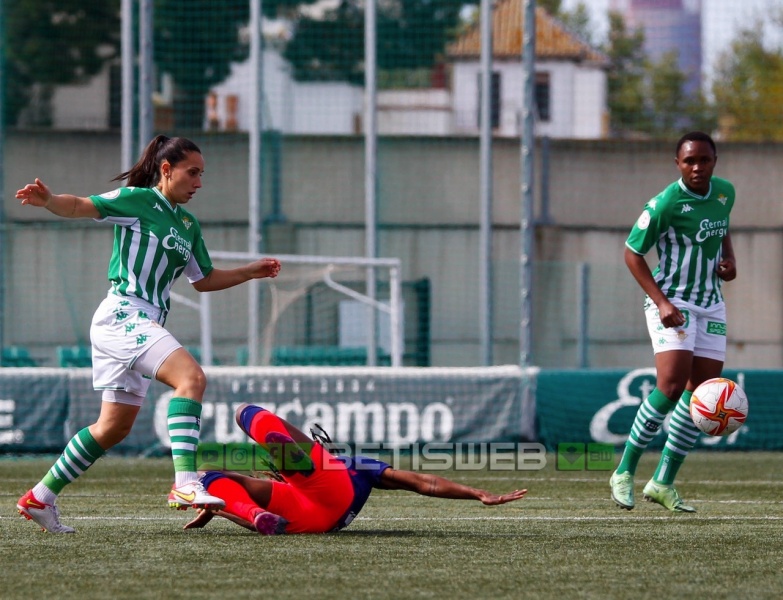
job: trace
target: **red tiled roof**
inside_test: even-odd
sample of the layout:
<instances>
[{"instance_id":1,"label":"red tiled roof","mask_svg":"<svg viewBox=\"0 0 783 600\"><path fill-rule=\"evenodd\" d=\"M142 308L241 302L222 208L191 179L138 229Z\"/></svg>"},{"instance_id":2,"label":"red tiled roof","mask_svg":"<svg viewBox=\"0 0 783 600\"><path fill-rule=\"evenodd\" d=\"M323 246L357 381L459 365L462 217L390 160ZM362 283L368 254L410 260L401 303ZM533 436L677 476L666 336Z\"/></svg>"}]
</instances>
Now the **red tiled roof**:
<instances>
[{"instance_id":1,"label":"red tiled roof","mask_svg":"<svg viewBox=\"0 0 783 600\"><path fill-rule=\"evenodd\" d=\"M536 12L536 59L564 59L602 63L608 62L606 56L572 34L556 19L549 15L543 8L537 7ZM498 0L493 11L493 54L495 58L509 58L520 59L522 55L522 42L524 21L523 8L523 0ZM450 59L454 60L479 58L481 51L480 23L475 23L458 39L447 47L447 54Z\"/></svg>"}]
</instances>

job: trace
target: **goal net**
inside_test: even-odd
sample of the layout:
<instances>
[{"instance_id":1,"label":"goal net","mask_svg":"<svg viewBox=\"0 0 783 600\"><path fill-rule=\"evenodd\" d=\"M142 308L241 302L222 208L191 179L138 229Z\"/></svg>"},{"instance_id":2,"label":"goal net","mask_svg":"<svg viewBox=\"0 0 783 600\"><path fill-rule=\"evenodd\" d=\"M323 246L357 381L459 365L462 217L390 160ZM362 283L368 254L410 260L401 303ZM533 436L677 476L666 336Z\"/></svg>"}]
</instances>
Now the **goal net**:
<instances>
[{"instance_id":1,"label":"goal net","mask_svg":"<svg viewBox=\"0 0 783 600\"><path fill-rule=\"evenodd\" d=\"M172 301L189 307L198 312L198 335L194 336L193 312L174 310L168 326L182 340L195 340L189 348L204 365L224 364L268 366L314 365L327 366L403 366L403 304L399 259L381 258L277 255L283 266L277 278L259 280L215 293L172 293ZM213 251L211 257L216 268L230 269L264 257L250 253Z\"/></svg>"}]
</instances>

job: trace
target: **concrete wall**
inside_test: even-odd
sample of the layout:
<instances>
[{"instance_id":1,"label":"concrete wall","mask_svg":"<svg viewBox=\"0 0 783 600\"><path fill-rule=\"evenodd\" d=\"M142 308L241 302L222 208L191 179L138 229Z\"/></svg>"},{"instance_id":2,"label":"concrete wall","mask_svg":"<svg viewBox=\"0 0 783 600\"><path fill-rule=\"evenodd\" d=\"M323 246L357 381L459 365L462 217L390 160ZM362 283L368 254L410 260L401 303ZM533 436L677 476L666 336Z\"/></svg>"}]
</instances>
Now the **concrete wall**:
<instances>
[{"instance_id":1,"label":"concrete wall","mask_svg":"<svg viewBox=\"0 0 783 600\"><path fill-rule=\"evenodd\" d=\"M550 217L535 228L534 361L543 366L576 366L580 364L579 264L589 265L589 365L594 367L637 366L653 362L642 317L640 292L622 263L623 240L646 200L679 175L673 162L674 143L551 141L548 161L548 203L542 201L541 151L536 189L536 218ZM87 222L69 222L54 229L49 213L18 205L13 193L38 175L56 191L86 194L110 190L120 162L120 135L104 133L11 132L6 141L4 204L10 233L5 259L6 285L5 343L26 343L42 355L56 345L87 339L91 313L106 289L105 273L112 240L109 228ZM428 276L432 282L432 364L443 366L475 365L478 361L478 254L479 185L477 140L462 138L383 138L379 145L379 255L400 257L406 281ZM738 279L725 287L730 316L728 365L745 368L781 367L783 360L783 206L781 202L783 145L720 144L717 174L733 180L739 192L731 226L740 270ZM269 224L265 232L267 252L330 255L363 255L364 181L362 138L347 137L285 137L282 141L279 199L285 222ZM497 139L494 148L494 256L495 364L518 362L520 217L519 143ZM197 135L206 159L204 186L189 207L200 218L211 249L242 250L246 249L248 141L244 136ZM197 323L188 309L176 308L168 324L183 341L197 338ZM241 323L218 320L213 326L228 337L242 334ZM176 292L189 292L187 284L178 284ZM265 215L271 210L269 197L264 204Z\"/></svg>"}]
</instances>

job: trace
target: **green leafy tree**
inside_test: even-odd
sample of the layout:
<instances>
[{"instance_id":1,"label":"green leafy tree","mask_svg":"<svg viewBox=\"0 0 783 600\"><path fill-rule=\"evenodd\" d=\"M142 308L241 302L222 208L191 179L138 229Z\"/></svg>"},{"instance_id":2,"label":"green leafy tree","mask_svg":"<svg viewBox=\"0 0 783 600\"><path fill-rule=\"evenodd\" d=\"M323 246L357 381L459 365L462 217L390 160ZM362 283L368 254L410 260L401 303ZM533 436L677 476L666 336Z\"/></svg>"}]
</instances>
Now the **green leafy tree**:
<instances>
[{"instance_id":1,"label":"green leafy tree","mask_svg":"<svg viewBox=\"0 0 783 600\"><path fill-rule=\"evenodd\" d=\"M589 12L587 7L583 2L579 2L573 11L568 11L560 12L558 17L568 28L572 32L577 35L580 39L589 44L593 45L595 41L593 35L594 30L591 21Z\"/></svg>"},{"instance_id":2,"label":"green leafy tree","mask_svg":"<svg viewBox=\"0 0 783 600\"><path fill-rule=\"evenodd\" d=\"M644 43L644 34L642 30L629 31L621 14L614 12L609 12L609 31L608 38L604 51L609 58L610 64L607 76L607 99L610 115L610 127L613 135L622 136L638 130L650 130L645 114L645 76L647 61L643 47Z\"/></svg>"},{"instance_id":3,"label":"green leafy tree","mask_svg":"<svg viewBox=\"0 0 783 600\"><path fill-rule=\"evenodd\" d=\"M249 2L245 0L190 0L186 3L179 0L157 0L155 4L154 21L155 33L154 44L155 64L159 71L169 73L175 82L174 101L175 127L189 129L200 129L203 123L205 98L209 90L226 79L230 72L232 62L240 62L248 56L249 46L240 36L241 29L249 22Z\"/></svg>"},{"instance_id":4,"label":"green leafy tree","mask_svg":"<svg viewBox=\"0 0 783 600\"><path fill-rule=\"evenodd\" d=\"M261 6L264 16L269 18L284 17L295 17L298 8L302 5L314 4L320 0L262 0Z\"/></svg>"},{"instance_id":5,"label":"green leafy tree","mask_svg":"<svg viewBox=\"0 0 783 600\"><path fill-rule=\"evenodd\" d=\"M553 16L557 16L561 14L561 10L562 0L537 0L536 5L546 10L549 14Z\"/></svg>"},{"instance_id":6,"label":"green leafy tree","mask_svg":"<svg viewBox=\"0 0 783 600\"><path fill-rule=\"evenodd\" d=\"M81 0L15 0L11 2L4 1L5 20L4 43L4 91L5 123L15 125L21 112L30 105L31 100L36 96L35 110L31 112L32 125L51 125L51 108L49 103L55 86L84 82L99 72L106 63L118 56L120 40L119 0L103 0L99 2L85 2Z\"/></svg>"},{"instance_id":7,"label":"green leafy tree","mask_svg":"<svg viewBox=\"0 0 783 600\"><path fill-rule=\"evenodd\" d=\"M685 109L686 97L684 93L685 76L678 66L678 51L670 51L665 53L657 64L651 64L649 70L649 98L651 102L651 123L653 131L660 133L662 137L666 137L675 130Z\"/></svg>"},{"instance_id":8,"label":"green leafy tree","mask_svg":"<svg viewBox=\"0 0 783 600\"><path fill-rule=\"evenodd\" d=\"M719 57L712 87L721 131L726 139L753 141L783 141L783 52L779 49L768 49L765 43L763 23L759 22L753 27L741 30L731 45L730 49Z\"/></svg>"},{"instance_id":9,"label":"green leafy tree","mask_svg":"<svg viewBox=\"0 0 783 600\"><path fill-rule=\"evenodd\" d=\"M294 36L285 47L284 56L292 65L294 78L303 81L345 81L360 84L363 80L362 60L364 55L364 15L357 3L344 1L335 9L326 13L322 19L303 17L297 22Z\"/></svg>"},{"instance_id":10,"label":"green leafy tree","mask_svg":"<svg viewBox=\"0 0 783 600\"><path fill-rule=\"evenodd\" d=\"M687 77L679 68L677 51L669 51L663 55L660 61L648 65L647 74L648 104L647 108L649 115L645 121L650 127L649 132L656 137L665 138L677 137L685 130L698 129L708 131L714 130L717 123L714 110L700 93L695 96L688 95L685 90Z\"/></svg>"},{"instance_id":11,"label":"green leafy tree","mask_svg":"<svg viewBox=\"0 0 783 600\"><path fill-rule=\"evenodd\" d=\"M562 0L537 0L537 6L544 8L548 13L556 18L564 24L572 33L576 35L585 42L592 45L594 43L593 34L589 11L584 2L579 2L572 11L566 11L562 9Z\"/></svg>"},{"instance_id":12,"label":"green leafy tree","mask_svg":"<svg viewBox=\"0 0 783 600\"><path fill-rule=\"evenodd\" d=\"M447 43L453 37L459 26L459 14L463 4L449 0L391 0L378 4L377 23L378 48L377 53L379 69L387 71L425 69L433 67L440 59ZM327 13L323 19L302 18L296 25L295 35L285 48L284 56L293 66L295 77L300 80L319 80L364 82L364 18L363 3L358 0L344 0L337 8Z\"/></svg>"}]
</instances>

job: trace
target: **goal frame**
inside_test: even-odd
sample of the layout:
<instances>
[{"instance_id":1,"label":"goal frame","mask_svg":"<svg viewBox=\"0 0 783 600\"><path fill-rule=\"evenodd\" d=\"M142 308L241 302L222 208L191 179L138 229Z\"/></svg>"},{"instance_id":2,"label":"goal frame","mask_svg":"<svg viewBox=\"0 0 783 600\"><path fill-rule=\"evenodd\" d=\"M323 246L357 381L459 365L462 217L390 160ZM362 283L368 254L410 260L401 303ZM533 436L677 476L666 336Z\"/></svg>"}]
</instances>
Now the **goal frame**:
<instances>
[{"instance_id":1,"label":"goal frame","mask_svg":"<svg viewBox=\"0 0 783 600\"><path fill-rule=\"evenodd\" d=\"M402 367L403 337L401 267L400 258L379 258L282 254L273 256L283 264L304 264L328 266L347 265L357 267L366 267L368 287L373 287L376 281L374 269L385 268L389 274L390 295L388 304L378 301L373 293L363 294L332 280L328 270L321 281L330 288L348 297L358 301L388 316L390 325L390 367ZM200 338L201 362L206 366L212 365L214 361L211 320L212 308L211 292L200 293L196 301L171 291L171 301L185 305L199 312L200 318ZM248 364L255 366L259 364L258 348L261 337L261 324L259 318L260 280L252 280L246 283L248 290ZM246 252L210 251L210 255L213 260L241 261L247 263L272 256ZM377 360L376 319L372 318L369 324L367 335L367 366L375 366Z\"/></svg>"}]
</instances>

